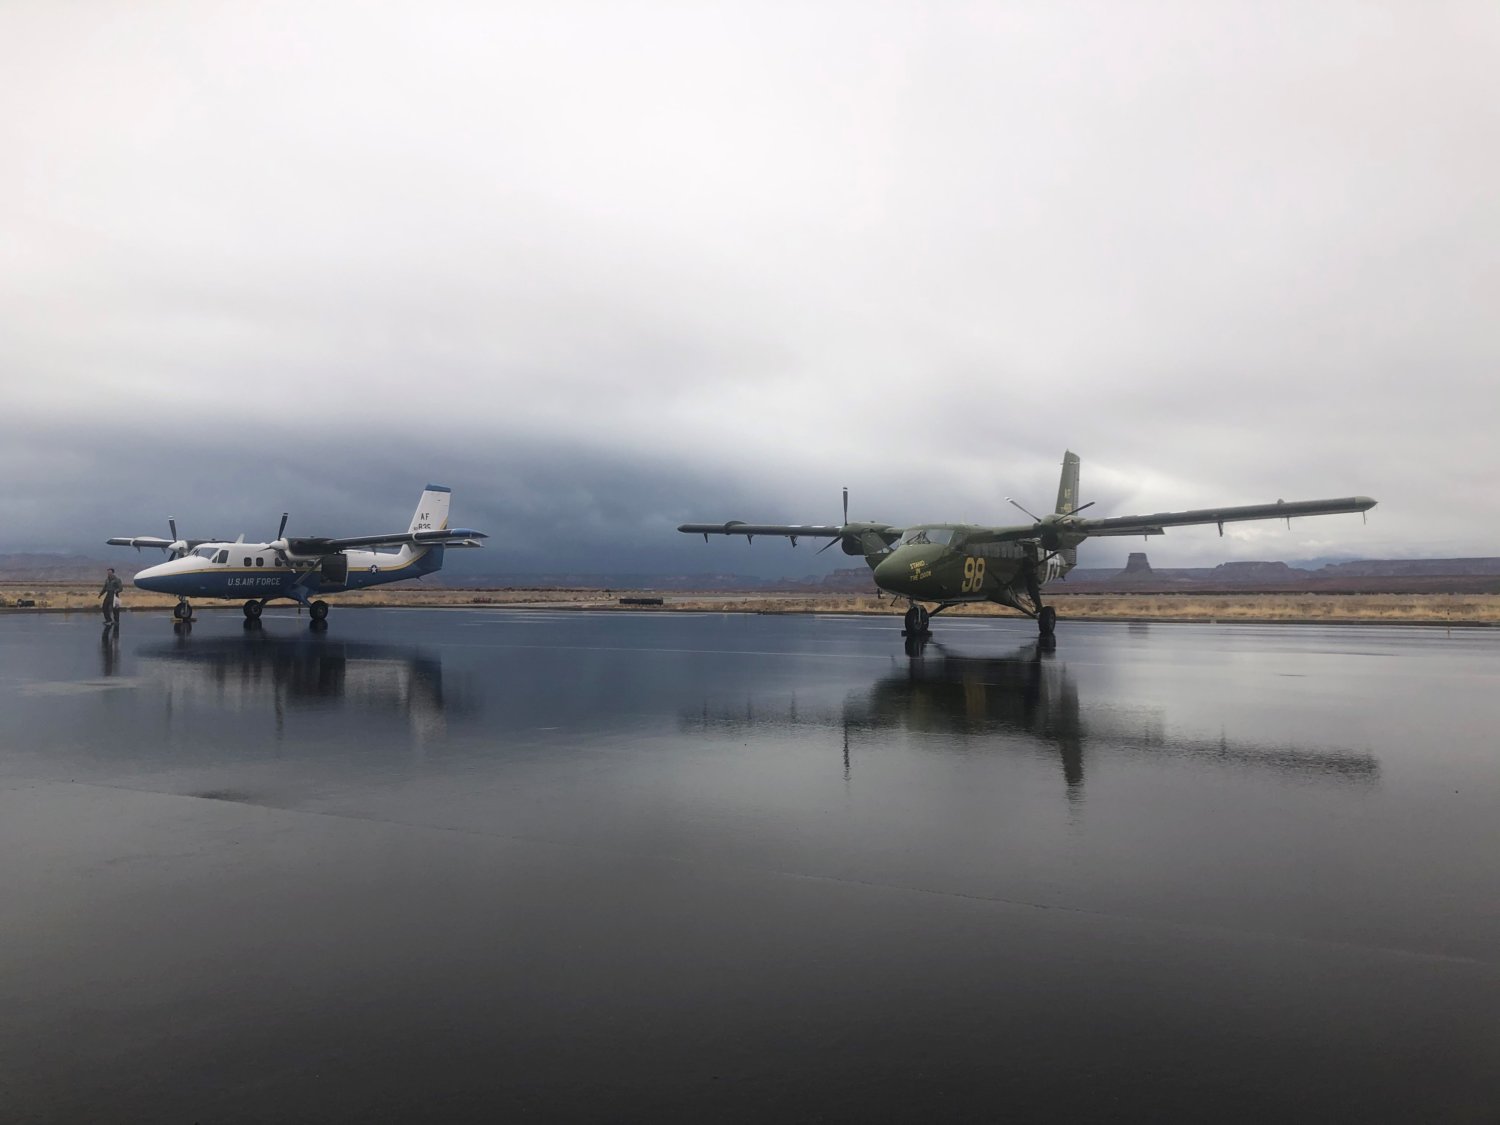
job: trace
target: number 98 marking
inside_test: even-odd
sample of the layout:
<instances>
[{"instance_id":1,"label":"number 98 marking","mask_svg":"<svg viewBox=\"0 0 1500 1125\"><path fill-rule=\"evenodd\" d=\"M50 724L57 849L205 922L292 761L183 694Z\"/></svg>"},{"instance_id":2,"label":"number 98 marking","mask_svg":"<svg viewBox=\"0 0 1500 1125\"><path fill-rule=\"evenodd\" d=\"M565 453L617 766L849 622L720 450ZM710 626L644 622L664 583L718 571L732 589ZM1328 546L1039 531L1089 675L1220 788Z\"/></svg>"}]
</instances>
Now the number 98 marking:
<instances>
[{"instance_id":1,"label":"number 98 marking","mask_svg":"<svg viewBox=\"0 0 1500 1125\"><path fill-rule=\"evenodd\" d=\"M978 592L983 586L985 570L985 560L981 557L966 557L964 563L964 577L960 587L962 593Z\"/></svg>"}]
</instances>

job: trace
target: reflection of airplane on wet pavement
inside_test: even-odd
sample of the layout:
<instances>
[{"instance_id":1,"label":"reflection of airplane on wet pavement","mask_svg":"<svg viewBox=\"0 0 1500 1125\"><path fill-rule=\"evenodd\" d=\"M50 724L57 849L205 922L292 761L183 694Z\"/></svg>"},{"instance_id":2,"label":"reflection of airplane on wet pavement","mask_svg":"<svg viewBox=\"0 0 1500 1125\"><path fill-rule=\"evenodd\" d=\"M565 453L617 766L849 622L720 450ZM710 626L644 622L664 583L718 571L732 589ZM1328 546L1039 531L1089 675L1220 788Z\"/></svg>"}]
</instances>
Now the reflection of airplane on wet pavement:
<instances>
[{"instance_id":1,"label":"reflection of airplane on wet pavement","mask_svg":"<svg viewBox=\"0 0 1500 1125\"><path fill-rule=\"evenodd\" d=\"M170 554L169 560L136 573L133 582L141 589L178 595L174 616L183 621L191 618L190 596L243 600L246 619L258 619L266 602L283 598L307 605L314 625L327 619L328 604L312 595L357 589L419 577L442 569L445 548L477 548L485 532L447 528L451 489L429 484L423 493L407 531L340 538L283 536L288 517L284 512L277 538L266 543L224 542L177 539L175 520L169 520L172 540L151 536L110 538L108 544L158 548Z\"/></svg>"},{"instance_id":2,"label":"reflection of airplane on wet pavement","mask_svg":"<svg viewBox=\"0 0 1500 1125\"><path fill-rule=\"evenodd\" d=\"M680 532L708 535L780 536L796 544L800 538L822 538L839 543L846 554L864 556L878 587L910 602L904 621L909 637L927 634L930 616L963 603L994 602L1034 617L1043 636L1054 633L1056 611L1042 603L1041 585L1064 576L1076 565L1076 548L1089 537L1162 535L1167 527L1217 525L1222 536L1225 523L1298 517L1367 511L1377 502L1361 496L1321 500L1297 501L1104 518L1082 518L1077 514L1093 504L1079 504L1079 457L1066 451L1054 513L1032 517L1031 524L1007 526L924 524L905 528L848 520L848 492L844 496L844 522L839 525L771 525L740 522L680 525ZM930 612L923 603L937 603Z\"/></svg>"},{"instance_id":3,"label":"reflection of airplane on wet pavement","mask_svg":"<svg viewBox=\"0 0 1500 1125\"><path fill-rule=\"evenodd\" d=\"M805 725L843 731L846 768L852 744L859 735L897 729L956 737L965 740L1020 734L1058 753L1070 797L1082 794L1086 747L1090 744L1122 751L1187 757L1194 760L1352 782L1372 781L1379 776L1379 764L1370 754L1341 749L1316 749L1166 734L1162 718L1105 713L1090 714L1065 663L1054 659L1055 641L1043 637L1002 656L962 656L935 642L909 638L907 662L866 690L851 693L837 713L822 713L802 700L785 707L754 701L735 711L683 715L684 724L744 733L760 726Z\"/></svg>"},{"instance_id":4,"label":"reflection of airplane on wet pavement","mask_svg":"<svg viewBox=\"0 0 1500 1125\"><path fill-rule=\"evenodd\" d=\"M185 632L178 640L139 649L137 656L142 676L165 684L169 698L180 702L201 699L216 709L245 713L268 708L280 718L288 708L326 709L333 704L356 707L362 715L406 714L413 729L428 730L440 726L450 705L444 694L441 659L417 649L391 645L337 641L320 634L280 635L254 628L234 636L197 639Z\"/></svg>"}]
</instances>

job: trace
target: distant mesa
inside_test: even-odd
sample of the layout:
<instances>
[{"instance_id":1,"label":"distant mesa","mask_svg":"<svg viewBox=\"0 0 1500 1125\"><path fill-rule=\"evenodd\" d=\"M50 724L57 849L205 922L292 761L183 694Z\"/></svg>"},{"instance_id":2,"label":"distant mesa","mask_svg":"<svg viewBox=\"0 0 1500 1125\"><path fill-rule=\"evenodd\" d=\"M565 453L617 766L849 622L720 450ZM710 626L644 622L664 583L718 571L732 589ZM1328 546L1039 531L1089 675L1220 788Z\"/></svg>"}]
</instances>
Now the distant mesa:
<instances>
[{"instance_id":1,"label":"distant mesa","mask_svg":"<svg viewBox=\"0 0 1500 1125\"><path fill-rule=\"evenodd\" d=\"M1215 593L1288 592L1331 593L1500 593L1500 558L1401 560L1356 560L1303 569L1278 561L1235 561L1208 568L1152 568L1145 552L1131 552L1124 569L1076 568L1059 584L1048 588L1056 592L1091 593L1133 592L1138 593Z\"/></svg>"}]
</instances>

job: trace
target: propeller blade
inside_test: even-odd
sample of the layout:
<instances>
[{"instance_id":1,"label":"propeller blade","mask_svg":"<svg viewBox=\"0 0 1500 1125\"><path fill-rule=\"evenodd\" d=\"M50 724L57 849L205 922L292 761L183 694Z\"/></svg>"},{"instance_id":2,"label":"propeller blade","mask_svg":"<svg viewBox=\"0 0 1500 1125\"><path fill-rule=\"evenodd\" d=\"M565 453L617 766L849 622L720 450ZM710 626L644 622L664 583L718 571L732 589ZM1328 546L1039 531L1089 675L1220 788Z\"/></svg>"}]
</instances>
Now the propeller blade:
<instances>
[{"instance_id":1,"label":"propeller blade","mask_svg":"<svg viewBox=\"0 0 1500 1125\"><path fill-rule=\"evenodd\" d=\"M286 525L288 521L289 513L284 512L281 517L280 525L276 537L277 540L282 539Z\"/></svg>"},{"instance_id":2,"label":"propeller blade","mask_svg":"<svg viewBox=\"0 0 1500 1125\"><path fill-rule=\"evenodd\" d=\"M175 517L169 517L168 522L172 540L170 544L166 545L163 549L170 559L177 559L186 556L188 552L188 546L186 542L179 538Z\"/></svg>"},{"instance_id":3,"label":"propeller blade","mask_svg":"<svg viewBox=\"0 0 1500 1125\"><path fill-rule=\"evenodd\" d=\"M1040 518L1032 513L1008 495L1005 500L1020 510L1035 522L1040 522Z\"/></svg>"},{"instance_id":4,"label":"propeller blade","mask_svg":"<svg viewBox=\"0 0 1500 1125\"><path fill-rule=\"evenodd\" d=\"M848 503L849 491L847 487L844 487L842 500L843 506L843 524L840 524L841 528L848 525ZM817 551L816 554L821 554L835 544L844 542L846 537L841 536L832 539Z\"/></svg>"}]
</instances>

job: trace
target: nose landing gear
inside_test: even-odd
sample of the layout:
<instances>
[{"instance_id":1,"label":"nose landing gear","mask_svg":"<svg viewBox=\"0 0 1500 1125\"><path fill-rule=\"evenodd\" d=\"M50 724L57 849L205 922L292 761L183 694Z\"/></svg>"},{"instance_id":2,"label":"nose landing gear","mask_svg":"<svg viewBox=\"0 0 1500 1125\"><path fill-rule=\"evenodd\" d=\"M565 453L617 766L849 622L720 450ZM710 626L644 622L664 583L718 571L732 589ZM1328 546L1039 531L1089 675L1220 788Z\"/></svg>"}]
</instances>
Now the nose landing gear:
<instances>
[{"instance_id":1,"label":"nose landing gear","mask_svg":"<svg viewBox=\"0 0 1500 1125\"><path fill-rule=\"evenodd\" d=\"M930 631L929 627L930 615L928 610L922 605L913 603L904 616L905 631L903 635L916 637L928 635Z\"/></svg>"}]
</instances>

